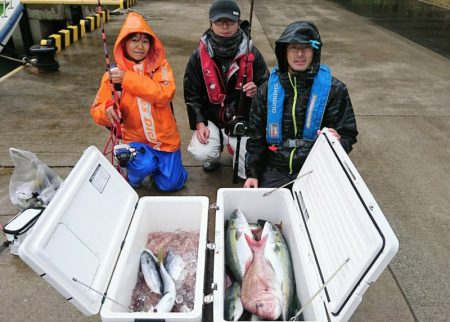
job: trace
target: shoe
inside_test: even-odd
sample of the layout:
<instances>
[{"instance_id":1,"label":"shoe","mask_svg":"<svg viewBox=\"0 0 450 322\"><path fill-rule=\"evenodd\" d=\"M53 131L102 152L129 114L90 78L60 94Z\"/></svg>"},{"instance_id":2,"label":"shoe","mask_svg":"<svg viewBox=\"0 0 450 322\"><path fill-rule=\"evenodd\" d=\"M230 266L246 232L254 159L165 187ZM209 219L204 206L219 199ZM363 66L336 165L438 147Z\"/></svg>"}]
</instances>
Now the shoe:
<instances>
[{"instance_id":1,"label":"shoe","mask_svg":"<svg viewBox=\"0 0 450 322\"><path fill-rule=\"evenodd\" d=\"M137 188L141 188L141 183L134 183L130 182L128 183L132 186L130 187Z\"/></svg>"},{"instance_id":2,"label":"shoe","mask_svg":"<svg viewBox=\"0 0 450 322\"><path fill-rule=\"evenodd\" d=\"M203 170L206 172L210 172L215 170L221 165L217 162L210 162L206 161L204 162L203 163Z\"/></svg>"},{"instance_id":3,"label":"shoe","mask_svg":"<svg viewBox=\"0 0 450 322\"><path fill-rule=\"evenodd\" d=\"M144 177L141 183L142 186L146 186L152 181L152 177L153 176L149 175L145 177Z\"/></svg>"},{"instance_id":4,"label":"shoe","mask_svg":"<svg viewBox=\"0 0 450 322\"><path fill-rule=\"evenodd\" d=\"M153 188L157 188L153 178L152 176L147 176L148 180L145 181L145 187L148 189L146 190L151 190Z\"/></svg>"}]
</instances>

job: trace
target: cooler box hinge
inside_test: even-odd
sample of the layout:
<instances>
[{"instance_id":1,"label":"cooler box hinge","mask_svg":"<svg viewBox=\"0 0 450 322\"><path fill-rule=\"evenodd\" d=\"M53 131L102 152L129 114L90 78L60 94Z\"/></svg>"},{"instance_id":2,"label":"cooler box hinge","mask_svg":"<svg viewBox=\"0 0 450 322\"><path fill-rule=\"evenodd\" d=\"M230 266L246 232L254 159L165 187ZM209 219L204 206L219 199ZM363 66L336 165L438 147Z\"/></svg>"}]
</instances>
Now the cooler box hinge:
<instances>
[{"instance_id":1,"label":"cooler box hinge","mask_svg":"<svg viewBox=\"0 0 450 322\"><path fill-rule=\"evenodd\" d=\"M204 298L204 304L209 304L213 302L214 301L214 297L212 293L211 294L205 295Z\"/></svg>"},{"instance_id":2,"label":"cooler box hinge","mask_svg":"<svg viewBox=\"0 0 450 322\"><path fill-rule=\"evenodd\" d=\"M204 304L209 304L213 302L214 298L213 292L209 294L204 296ZM217 283L213 283L215 282L211 283L211 289L212 291L216 291L217 289Z\"/></svg>"}]
</instances>

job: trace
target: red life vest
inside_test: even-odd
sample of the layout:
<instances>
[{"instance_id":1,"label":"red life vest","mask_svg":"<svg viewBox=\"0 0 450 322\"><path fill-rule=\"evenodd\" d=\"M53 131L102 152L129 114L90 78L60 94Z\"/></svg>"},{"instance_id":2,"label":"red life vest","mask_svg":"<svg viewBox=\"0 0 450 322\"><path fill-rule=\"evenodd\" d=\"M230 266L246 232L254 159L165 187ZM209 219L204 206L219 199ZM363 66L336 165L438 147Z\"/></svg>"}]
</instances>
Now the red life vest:
<instances>
[{"instance_id":1,"label":"red life vest","mask_svg":"<svg viewBox=\"0 0 450 322\"><path fill-rule=\"evenodd\" d=\"M204 42L200 41L199 51L203 77L205 82L210 103L223 105L226 96L225 89L225 84L222 78L219 68L209 54ZM227 82L238 69L239 74L235 86L236 89L240 90L242 86L242 82L244 73L245 61L245 54L242 54L235 57L226 75L226 80ZM251 51L248 56L247 73L247 82L253 82L253 67L254 55Z\"/></svg>"}]
</instances>

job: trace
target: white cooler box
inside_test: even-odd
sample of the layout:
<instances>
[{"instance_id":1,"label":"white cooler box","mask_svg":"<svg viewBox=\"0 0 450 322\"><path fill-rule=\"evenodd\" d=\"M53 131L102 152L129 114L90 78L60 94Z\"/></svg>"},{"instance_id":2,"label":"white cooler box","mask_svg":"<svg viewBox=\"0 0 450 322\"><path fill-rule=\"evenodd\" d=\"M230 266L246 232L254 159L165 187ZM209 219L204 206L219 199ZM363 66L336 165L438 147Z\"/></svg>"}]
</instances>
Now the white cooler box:
<instances>
[{"instance_id":1,"label":"white cooler box","mask_svg":"<svg viewBox=\"0 0 450 322\"><path fill-rule=\"evenodd\" d=\"M203 293L207 231L208 201L206 197L138 197L134 191L96 148L88 148L37 222L35 228L19 248L20 257L68 300L86 315L100 314L103 321L201 321L204 297L212 301L214 322L224 322L224 223L236 208L242 210L250 222L263 219L282 224L284 237L289 245L294 267L297 294L302 304L307 303L311 298L348 258L349 260L302 314L307 321L347 321L360 303L363 294L371 283L377 279L398 250L398 241L356 169L338 142L325 131L318 139L300 174L305 176L296 181L293 195L287 189L279 189L266 197L262 195L272 189L254 189L226 188L218 190L215 234L214 279L211 292ZM188 230L200 230L194 310L189 313L128 313L125 309L72 279L75 278L127 307L137 278L140 253L146 242L148 233L155 231L173 231L177 229Z\"/></svg>"},{"instance_id":2,"label":"white cooler box","mask_svg":"<svg viewBox=\"0 0 450 322\"><path fill-rule=\"evenodd\" d=\"M318 138L293 187L293 193L286 189L280 189L264 197L264 193L269 192L274 189L219 189L217 199L216 226L216 249L214 263L214 321L224 321L224 222L228 220L235 209L241 209L249 222L255 222L259 219L268 220L275 224L282 224L282 231L291 252L296 284L296 291L302 305L307 304L316 292L332 277L329 283L303 312L304 321L345 321L349 319L361 301L362 296L372 282L376 280L387 266L398 250L398 241L376 202L354 166L339 143L326 132Z\"/></svg>"},{"instance_id":3,"label":"white cooler box","mask_svg":"<svg viewBox=\"0 0 450 322\"><path fill-rule=\"evenodd\" d=\"M19 255L35 272L41 276L70 302L86 315L100 314L103 321L201 321L202 317L206 242L207 238L208 197L143 197L139 199L137 194L95 146L86 150L57 193L40 217L33 230L19 248ZM132 291L136 284L140 262L140 253L145 247L149 233L159 231L174 231L178 229L185 231L199 231L199 239L194 302L194 310L186 313L130 313L124 308L100 295L105 293L107 297L127 307L130 303Z\"/></svg>"}]
</instances>

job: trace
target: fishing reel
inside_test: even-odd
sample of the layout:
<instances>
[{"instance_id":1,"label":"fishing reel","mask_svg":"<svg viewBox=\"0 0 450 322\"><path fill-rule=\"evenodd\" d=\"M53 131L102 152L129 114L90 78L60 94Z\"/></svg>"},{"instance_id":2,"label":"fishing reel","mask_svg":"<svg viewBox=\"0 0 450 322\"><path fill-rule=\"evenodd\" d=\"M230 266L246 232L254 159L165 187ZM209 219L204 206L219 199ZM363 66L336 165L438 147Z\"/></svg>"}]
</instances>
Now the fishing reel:
<instances>
[{"instance_id":1,"label":"fishing reel","mask_svg":"<svg viewBox=\"0 0 450 322\"><path fill-rule=\"evenodd\" d=\"M133 159L135 159L134 158L138 152L143 153L145 153L145 150L142 146L140 149L136 149L127 144L118 144L114 146L114 156L117 160L119 163L120 167L124 168L127 167L129 161Z\"/></svg>"},{"instance_id":2,"label":"fishing reel","mask_svg":"<svg viewBox=\"0 0 450 322\"><path fill-rule=\"evenodd\" d=\"M230 122L228 129L229 134L228 135L236 137L241 136L245 136L247 132L247 125L243 118L237 117Z\"/></svg>"}]
</instances>

